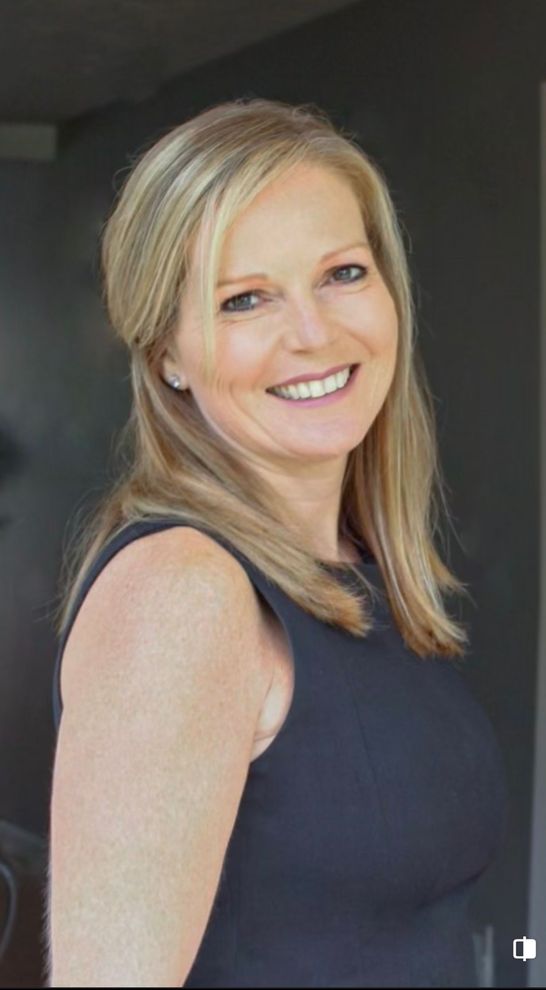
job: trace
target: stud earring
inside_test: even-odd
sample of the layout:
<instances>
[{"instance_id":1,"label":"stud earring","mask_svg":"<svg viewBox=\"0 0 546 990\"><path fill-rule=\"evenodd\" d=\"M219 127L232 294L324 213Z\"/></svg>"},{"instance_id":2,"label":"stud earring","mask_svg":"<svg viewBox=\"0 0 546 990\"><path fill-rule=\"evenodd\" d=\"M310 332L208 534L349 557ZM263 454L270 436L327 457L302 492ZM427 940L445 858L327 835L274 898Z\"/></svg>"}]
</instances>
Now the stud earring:
<instances>
[{"instance_id":1,"label":"stud earring","mask_svg":"<svg viewBox=\"0 0 546 990\"><path fill-rule=\"evenodd\" d=\"M176 375L171 375L169 378L169 383L173 388L180 389L181 387L181 383L180 378Z\"/></svg>"}]
</instances>

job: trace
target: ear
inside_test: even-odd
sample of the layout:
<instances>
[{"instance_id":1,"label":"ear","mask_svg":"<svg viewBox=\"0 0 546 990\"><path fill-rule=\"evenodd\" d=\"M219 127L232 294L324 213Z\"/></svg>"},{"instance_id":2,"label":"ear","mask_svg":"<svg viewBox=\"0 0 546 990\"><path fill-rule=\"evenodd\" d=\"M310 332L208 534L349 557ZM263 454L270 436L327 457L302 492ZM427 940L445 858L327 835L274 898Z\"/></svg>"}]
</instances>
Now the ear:
<instances>
[{"instance_id":1,"label":"ear","mask_svg":"<svg viewBox=\"0 0 546 990\"><path fill-rule=\"evenodd\" d=\"M183 373L180 368L180 363L171 344L166 347L163 357L160 362L160 372L163 379L166 383L180 389L187 388L187 382Z\"/></svg>"},{"instance_id":2,"label":"ear","mask_svg":"<svg viewBox=\"0 0 546 990\"><path fill-rule=\"evenodd\" d=\"M160 363L161 375L164 380L168 381L170 377L174 375L178 375L178 371L175 362L170 358L166 356L162 359Z\"/></svg>"}]
</instances>

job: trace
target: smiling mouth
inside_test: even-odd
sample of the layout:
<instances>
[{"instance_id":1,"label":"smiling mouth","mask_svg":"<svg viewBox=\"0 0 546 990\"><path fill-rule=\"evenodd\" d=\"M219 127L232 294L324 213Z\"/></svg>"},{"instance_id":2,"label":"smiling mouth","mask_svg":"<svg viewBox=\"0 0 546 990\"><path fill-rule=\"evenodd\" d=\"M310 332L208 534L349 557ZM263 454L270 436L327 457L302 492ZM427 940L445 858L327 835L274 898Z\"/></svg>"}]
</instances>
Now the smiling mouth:
<instances>
[{"instance_id":1,"label":"smiling mouth","mask_svg":"<svg viewBox=\"0 0 546 990\"><path fill-rule=\"evenodd\" d=\"M350 386L357 370L361 364L353 364L349 366L349 374L347 380L343 386L335 388L329 392L325 392L317 396L310 395L307 397L287 397L281 395L271 388L265 390L275 398L293 402L299 405L318 405L327 400L333 400L335 396L345 392ZM300 384L309 385L308 381Z\"/></svg>"},{"instance_id":2,"label":"smiling mouth","mask_svg":"<svg viewBox=\"0 0 546 990\"><path fill-rule=\"evenodd\" d=\"M329 376L325 376L321 379L318 378L314 379L303 379L299 381L293 382L280 386L270 386L265 390L269 393L274 394L274 389L296 387L300 385L309 385L311 381L319 382L322 383ZM351 377L359 364L351 364L346 366L349 370L348 381Z\"/></svg>"}]
</instances>

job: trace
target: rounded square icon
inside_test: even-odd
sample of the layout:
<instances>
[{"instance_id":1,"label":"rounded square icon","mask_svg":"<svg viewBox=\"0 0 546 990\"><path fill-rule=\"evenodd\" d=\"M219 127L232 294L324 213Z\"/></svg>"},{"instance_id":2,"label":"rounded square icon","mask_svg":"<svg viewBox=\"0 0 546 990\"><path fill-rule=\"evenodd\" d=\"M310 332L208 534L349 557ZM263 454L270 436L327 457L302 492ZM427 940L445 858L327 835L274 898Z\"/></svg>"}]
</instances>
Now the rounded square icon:
<instances>
[{"instance_id":1,"label":"rounded square icon","mask_svg":"<svg viewBox=\"0 0 546 990\"><path fill-rule=\"evenodd\" d=\"M536 958L536 939L524 937L513 940L513 957L525 961ZM521 949L517 947L521 945Z\"/></svg>"}]
</instances>

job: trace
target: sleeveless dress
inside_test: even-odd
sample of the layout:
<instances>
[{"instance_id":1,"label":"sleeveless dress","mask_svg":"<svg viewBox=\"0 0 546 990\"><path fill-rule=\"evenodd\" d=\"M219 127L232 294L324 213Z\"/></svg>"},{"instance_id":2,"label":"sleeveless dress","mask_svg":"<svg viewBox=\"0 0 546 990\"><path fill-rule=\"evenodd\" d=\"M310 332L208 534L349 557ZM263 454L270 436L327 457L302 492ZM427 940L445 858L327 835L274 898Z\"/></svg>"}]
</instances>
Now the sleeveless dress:
<instances>
[{"instance_id":1,"label":"sleeveless dress","mask_svg":"<svg viewBox=\"0 0 546 990\"><path fill-rule=\"evenodd\" d=\"M363 545L359 566L380 593L373 607L374 630L363 640L315 618L298 606L231 544L213 535L241 563L258 594L266 600L284 627L293 655L295 679L291 706L281 729L268 748L251 762L210 916L196 958L183 986L188 988L277 987L470 987L478 985L471 925L466 906L477 882L495 857L504 838L508 808L505 770L497 738L485 711L470 692L453 660L433 657L422 660L405 645L391 618L378 563ZM131 523L105 547L89 570L58 647L53 684L53 712L56 731L61 717L60 670L63 648L80 605L100 570L123 546L154 531L185 523L163 517ZM354 580L350 570L336 569L340 580Z\"/></svg>"}]
</instances>

